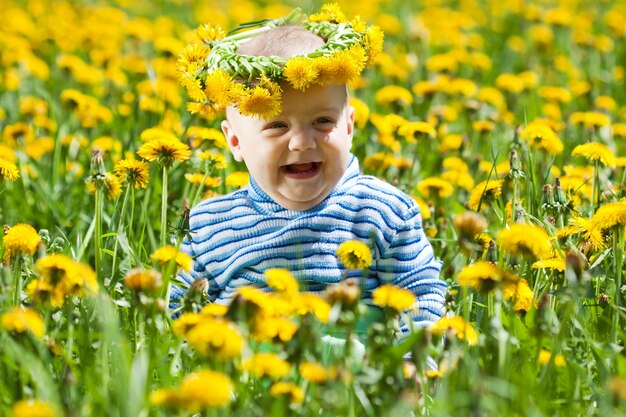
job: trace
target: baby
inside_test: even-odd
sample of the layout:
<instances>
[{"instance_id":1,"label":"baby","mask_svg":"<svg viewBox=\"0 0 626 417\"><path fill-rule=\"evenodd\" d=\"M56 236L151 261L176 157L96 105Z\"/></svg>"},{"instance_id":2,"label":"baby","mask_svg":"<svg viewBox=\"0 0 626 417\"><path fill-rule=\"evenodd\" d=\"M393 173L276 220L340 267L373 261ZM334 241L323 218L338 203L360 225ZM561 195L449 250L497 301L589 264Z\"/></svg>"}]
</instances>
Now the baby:
<instances>
[{"instance_id":1,"label":"baby","mask_svg":"<svg viewBox=\"0 0 626 417\"><path fill-rule=\"evenodd\" d=\"M341 280L346 271L335 255L339 244L351 240L363 242L372 250L373 262L367 271L349 271L348 276L362 276L364 302L371 304L372 291L382 284L390 283L410 291L417 296L417 308L408 313L416 327L427 326L442 316L446 285L439 277L441 263L434 258L432 247L424 234L419 207L410 197L394 187L374 177L361 175L357 158L350 152L354 129L354 109L349 105L346 84L312 84L302 91L284 80L279 83L282 93L282 111L268 118L242 114L241 108L229 106L221 126L234 159L244 162L250 174L250 185L230 194L205 200L192 209L190 215L191 238L184 241L181 248L194 259L192 271L178 274L177 281L188 286L199 278L208 281L208 294L211 301L227 305L242 286L266 287L264 271L270 268L287 268L308 292L321 292L328 286ZM239 46L236 52L241 55L290 58L311 53L326 44L324 39L301 26L281 26L264 32ZM173 299L180 298L185 292L179 287L173 287ZM408 332L409 324L404 322L401 331Z\"/></svg>"}]
</instances>

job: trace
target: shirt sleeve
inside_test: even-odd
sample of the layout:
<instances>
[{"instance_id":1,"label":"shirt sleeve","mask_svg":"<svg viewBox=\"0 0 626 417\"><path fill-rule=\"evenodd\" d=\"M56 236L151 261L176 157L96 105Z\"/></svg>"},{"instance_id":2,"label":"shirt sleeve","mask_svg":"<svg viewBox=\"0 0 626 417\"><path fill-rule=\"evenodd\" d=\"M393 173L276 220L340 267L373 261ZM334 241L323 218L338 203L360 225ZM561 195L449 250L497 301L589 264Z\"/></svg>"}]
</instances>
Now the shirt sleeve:
<instances>
[{"instance_id":1,"label":"shirt sleeve","mask_svg":"<svg viewBox=\"0 0 626 417\"><path fill-rule=\"evenodd\" d=\"M220 290L215 281L207 271L204 265L198 261L197 254L194 249L194 244L192 239L186 237L180 245L180 251L186 254L192 258L192 267L189 272L180 269L172 283L170 295L170 308L175 309L180 306L182 300L195 280L200 279L206 279L208 282L208 291L209 297L212 301L214 297Z\"/></svg>"},{"instance_id":2,"label":"shirt sleeve","mask_svg":"<svg viewBox=\"0 0 626 417\"><path fill-rule=\"evenodd\" d=\"M415 204L406 211L388 246L384 249L378 262L379 276L383 283L389 283L412 292L416 297L415 305L401 315L400 322L401 337L406 335L411 329L408 319L412 320L412 327L428 327L439 319L444 313L445 293L448 285L439 277L442 263L434 257L433 249L424 232L419 207Z\"/></svg>"}]
</instances>

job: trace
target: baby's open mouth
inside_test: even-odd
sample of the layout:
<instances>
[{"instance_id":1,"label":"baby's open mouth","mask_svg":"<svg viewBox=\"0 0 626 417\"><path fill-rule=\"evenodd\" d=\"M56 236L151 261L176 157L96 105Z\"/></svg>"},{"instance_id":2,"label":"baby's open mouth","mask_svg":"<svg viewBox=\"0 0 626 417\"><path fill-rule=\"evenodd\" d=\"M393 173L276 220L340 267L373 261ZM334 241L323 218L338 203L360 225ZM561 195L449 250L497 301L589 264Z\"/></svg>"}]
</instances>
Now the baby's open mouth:
<instances>
[{"instance_id":1,"label":"baby's open mouth","mask_svg":"<svg viewBox=\"0 0 626 417\"><path fill-rule=\"evenodd\" d=\"M281 169L285 175L291 178L296 178L300 179L314 177L319 171L321 166L321 162L308 162L304 163L296 163L282 166Z\"/></svg>"}]
</instances>

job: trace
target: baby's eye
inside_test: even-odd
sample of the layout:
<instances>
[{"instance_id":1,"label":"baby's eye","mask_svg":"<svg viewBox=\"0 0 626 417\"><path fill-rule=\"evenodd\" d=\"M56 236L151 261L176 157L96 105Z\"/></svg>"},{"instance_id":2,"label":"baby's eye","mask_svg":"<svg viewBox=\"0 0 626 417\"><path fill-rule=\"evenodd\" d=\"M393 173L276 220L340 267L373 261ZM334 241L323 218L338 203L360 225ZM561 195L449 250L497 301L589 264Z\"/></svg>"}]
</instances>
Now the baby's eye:
<instances>
[{"instance_id":1,"label":"baby's eye","mask_svg":"<svg viewBox=\"0 0 626 417\"><path fill-rule=\"evenodd\" d=\"M288 127L288 125L284 122L279 121L275 121L268 124L264 127L265 130L280 129L282 129Z\"/></svg>"},{"instance_id":2,"label":"baby's eye","mask_svg":"<svg viewBox=\"0 0 626 417\"><path fill-rule=\"evenodd\" d=\"M329 128L335 125L335 120L329 117L319 117L321 118L317 118L314 122L314 124L323 128Z\"/></svg>"}]
</instances>

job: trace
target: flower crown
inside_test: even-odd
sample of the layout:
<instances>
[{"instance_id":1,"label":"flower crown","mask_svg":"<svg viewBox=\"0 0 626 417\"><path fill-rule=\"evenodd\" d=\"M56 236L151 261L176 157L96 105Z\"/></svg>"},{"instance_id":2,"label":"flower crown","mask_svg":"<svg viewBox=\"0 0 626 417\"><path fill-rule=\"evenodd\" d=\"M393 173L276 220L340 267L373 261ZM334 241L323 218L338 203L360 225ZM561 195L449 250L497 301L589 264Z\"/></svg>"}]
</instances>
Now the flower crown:
<instances>
[{"instance_id":1,"label":"flower crown","mask_svg":"<svg viewBox=\"0 0 626 417\"><path fill-rule=\"evenodd\" d=\"M280 113L282 109L280 82L286 81L295 89L304 91L312 85L345 84L358 77L364 68L373 63L383 44L383 32L376 26L368 26L358 17L349 22L336 4L322 6L320 13L305 16L299 8L281 19L269 19L243 24L226 34L221 28L203 24L194 32L198 42L188 44L181 54L178 62L179 80L186 89L191 101L187 103L187 109L192 113L212 120L228 106L235 106L241 114L267 119ZM255 36L272 28L287 25L300 25L323 39L326 44L311 53L287 58L272 56L254 56L237 54L238 47ZM254 29L239 33L242 29Z\"/></svg>"}]
</instances>

